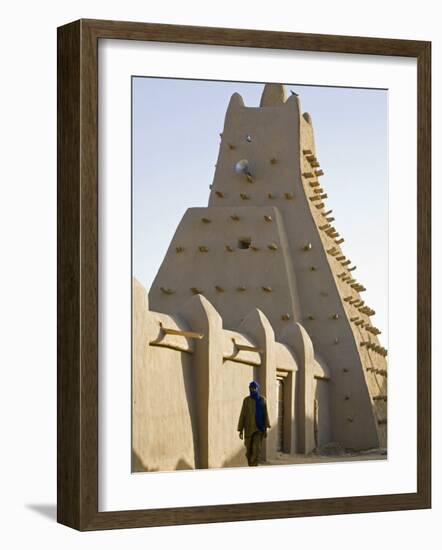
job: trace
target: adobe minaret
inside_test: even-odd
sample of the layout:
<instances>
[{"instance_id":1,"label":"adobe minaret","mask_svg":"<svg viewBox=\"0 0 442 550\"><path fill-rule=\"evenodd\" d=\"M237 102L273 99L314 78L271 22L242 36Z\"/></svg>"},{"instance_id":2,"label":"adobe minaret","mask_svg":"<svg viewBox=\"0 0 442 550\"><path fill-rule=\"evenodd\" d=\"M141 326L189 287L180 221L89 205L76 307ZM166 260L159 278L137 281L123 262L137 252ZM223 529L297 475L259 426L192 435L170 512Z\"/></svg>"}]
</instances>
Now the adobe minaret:
<instances>
[{"instance_id":1,"label":"adobe minaret","mask_svg":"<svg viewBox=\"0 0 442 550\"><path fill-rule=\"evenodd\" d=\"M221 315L224 328L235 330L252 309L259 308L270 321L277 341L285 342L291 325L301 324L312 340L315 359L330 372L330 422L333 440L354 449L386 446L387 428L387 352L379 343L377 336L380 332L370 321L375 312L363 300L364 285L356 279L355 267L343 250L344 239L335 227L335 218L326 205L327 193L319 179L323 174L316 154L311 116L307 113L301 114L298 96L294 94L287 98L285 88L278 84L266 84L258 108L245 107L241 95L234 93L228 106L208 208L188 208L178 227L149 293L149 309L169 314L178 314L192 294L203 294Z\"/></svg>"}]
</instances>

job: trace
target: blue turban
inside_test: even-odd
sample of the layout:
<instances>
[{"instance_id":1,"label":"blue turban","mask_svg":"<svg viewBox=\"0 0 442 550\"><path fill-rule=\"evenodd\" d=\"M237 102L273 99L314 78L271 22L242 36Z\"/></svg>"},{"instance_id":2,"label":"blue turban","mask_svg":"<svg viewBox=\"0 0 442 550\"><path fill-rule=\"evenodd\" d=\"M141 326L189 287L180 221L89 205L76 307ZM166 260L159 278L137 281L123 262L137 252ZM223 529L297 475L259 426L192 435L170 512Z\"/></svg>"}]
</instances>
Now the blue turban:
<instances>
[{"instance_id":1,"label":"blue turban","mask_svg":"<svg viewBox=\"0 0 442 550\"><path fill-rule=\"evenodd\" d=\"M250 395L256 402L256 411L255 418L257 427L261 432L265 431L265 417L263 403L261 398L259 394L259 385L256 381L252 381L249 385ZM251 391L252 388L256 388L256 392Z\"/></svg>"}]
</instances>

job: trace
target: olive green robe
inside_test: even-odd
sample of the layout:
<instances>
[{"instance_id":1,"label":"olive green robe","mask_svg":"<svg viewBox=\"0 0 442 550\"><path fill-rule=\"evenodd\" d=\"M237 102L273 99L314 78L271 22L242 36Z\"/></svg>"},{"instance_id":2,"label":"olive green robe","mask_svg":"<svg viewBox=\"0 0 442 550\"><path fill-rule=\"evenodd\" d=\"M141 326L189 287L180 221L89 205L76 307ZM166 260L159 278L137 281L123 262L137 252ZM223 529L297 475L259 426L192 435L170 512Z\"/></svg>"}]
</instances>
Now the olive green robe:
<instances>
[{"instance_id":1,"label":"olive green robe","mask_svg":"<svg viewBox=\"0 0 442 550\"><path fill-rule=\"evenodd\" d=\"M251 396L247 396L243 401L242 407L238 423L237 430L241 432L244 431L244 435L246 438L251 437L253 433L259 431L259 430L256 424L256 402ZM268 414L266 400L263 396L259 396L262 401L264 410L265 427L270 429L270 424Z\"/></svg>"}]
</instances>

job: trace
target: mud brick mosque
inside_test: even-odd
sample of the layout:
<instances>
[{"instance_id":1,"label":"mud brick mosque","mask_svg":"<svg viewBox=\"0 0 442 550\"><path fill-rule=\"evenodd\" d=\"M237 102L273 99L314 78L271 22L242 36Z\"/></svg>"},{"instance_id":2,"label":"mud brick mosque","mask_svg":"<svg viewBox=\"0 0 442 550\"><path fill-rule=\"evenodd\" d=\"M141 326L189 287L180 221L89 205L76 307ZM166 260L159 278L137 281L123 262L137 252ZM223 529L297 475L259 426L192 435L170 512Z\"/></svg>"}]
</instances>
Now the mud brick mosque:
<instances>
[{"instance_id":1,"label":"mud brick mosque","mask_svg":"<svg viewBox=\"0 0 442 550\"><path fill-rule=\"evenodd\" d=\"M324 175L316 154L311 116L301 112L298 95L287 96L284 85L266 84L258 107L246 107L240 94L234 93L227 108L216 168L207 208L188 208L180 222L149 292L135 279L133 283L133 416L132 461L133 471L148 471L222 467L246 465L244 444L238 437L237 424L243 398L248 394L248 383L255 378L268 404L271 428L264 442L264 458L270 458L279 452L307 454L332 442L348 449L361 450L387 446L387 351L378 343L379 330L371 323L375 312L362 298L365 289L345 251L345 241L336 228L332 211L327 208L327 193L320 179Z\"/></svg>"}]
</instances>

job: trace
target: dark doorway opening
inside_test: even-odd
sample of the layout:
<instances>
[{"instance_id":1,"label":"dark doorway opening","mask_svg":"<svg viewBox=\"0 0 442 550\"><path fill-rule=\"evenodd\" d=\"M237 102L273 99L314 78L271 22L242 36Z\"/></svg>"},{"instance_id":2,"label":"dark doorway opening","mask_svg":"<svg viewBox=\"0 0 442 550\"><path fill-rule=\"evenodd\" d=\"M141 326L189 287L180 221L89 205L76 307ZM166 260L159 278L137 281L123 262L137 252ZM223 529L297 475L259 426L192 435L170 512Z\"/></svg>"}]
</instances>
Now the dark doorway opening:
<instances>
[{"instance_id":1,"label":"dark doorway opening","mask_svg":"<svg viewBox=\"0 0 442 550\"><path fill-rule=\"evenodd\" d=\"M281 378L277 378L277 452L283 452L284 448L284 380Z\"/></svg>"}]
</instances>

